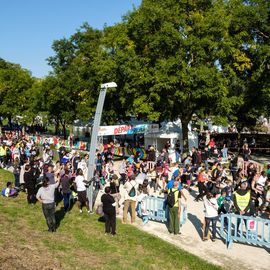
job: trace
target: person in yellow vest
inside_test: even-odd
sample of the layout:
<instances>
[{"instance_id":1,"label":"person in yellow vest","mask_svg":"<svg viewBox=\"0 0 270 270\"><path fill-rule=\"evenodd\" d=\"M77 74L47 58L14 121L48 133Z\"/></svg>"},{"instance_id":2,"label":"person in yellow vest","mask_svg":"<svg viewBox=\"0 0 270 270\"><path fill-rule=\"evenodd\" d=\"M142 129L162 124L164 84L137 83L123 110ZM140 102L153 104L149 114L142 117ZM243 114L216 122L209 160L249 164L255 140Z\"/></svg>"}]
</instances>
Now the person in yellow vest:
<instances>
[{"instance_id":1,"label":"person in yellow vest","mask_svg":"<svg viewBox=\"0 0 270 270\"><path fill-rule=\"evenodd\" d=\"M239 215L244 215L248 216L252 214L251 208L252 209L251 191L248 189L247 188L248 186L247 181L246 179L242 179L240 183L240 188L236 191L234 193L233 200L235 209L235 213Z\"/></svg>"},{"instance_id":2,"label":"person in yellow vest","mask_svg":"<svg viewBox=\"0 0 270 270\"><path fill-rule=\"evenodd\" d=\"M180 234L180 228L179 224L181 211L181 199L180 201L181 196L181 192L179 189L179 183L178 181L174 181L173 186L173 188L168 190L168 197L167 202L169 209L169 231L170 233L174 233L175 235ZM169 199L170 195L174 196L174 199L172 200Z\"/></svg>"},{"instance_id":3,"label":"person in yellow vest","mask_svg":"<svg viewBox=\"0 0 270 270\"><path fill-rule=\"evenodd\" d=\"M1 144L0 147L0 166L5 167L6 163L6 160L7 150L5 145Z\"/></svg>"}]
</instances>

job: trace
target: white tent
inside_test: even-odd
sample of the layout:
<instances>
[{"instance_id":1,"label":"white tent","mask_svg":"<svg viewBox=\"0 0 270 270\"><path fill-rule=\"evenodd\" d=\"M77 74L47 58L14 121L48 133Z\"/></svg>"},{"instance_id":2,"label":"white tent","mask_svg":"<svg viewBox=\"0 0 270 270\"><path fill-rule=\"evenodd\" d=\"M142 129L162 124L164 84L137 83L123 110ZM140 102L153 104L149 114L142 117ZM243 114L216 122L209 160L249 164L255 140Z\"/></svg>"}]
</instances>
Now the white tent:
<instances>
[{"instance_id":1,"label":"white tent","mask_svg":"<svg viewBox=\"0 0 270 270\"><path fill-rule=\"evenodd\" d=\"M160 128L158 132L153 132L145 133L144 137L145 145L146 149L149 145L153 145L158 151L161 151L164 147L167 141L169 140L171 145L171 149L169 149L169 152L172 159L175 160L175 154L174 149L176 141L179 139L181 143L181 149L183 149L182 134L182 127L181 122L182 121L178 120L174 122L172 122L162 123L162 127ZM189 149L190 151L193 146L198 147L198 136L196 132L189 131L188 133L188 137Z\"/></svg>"}]
</instances>

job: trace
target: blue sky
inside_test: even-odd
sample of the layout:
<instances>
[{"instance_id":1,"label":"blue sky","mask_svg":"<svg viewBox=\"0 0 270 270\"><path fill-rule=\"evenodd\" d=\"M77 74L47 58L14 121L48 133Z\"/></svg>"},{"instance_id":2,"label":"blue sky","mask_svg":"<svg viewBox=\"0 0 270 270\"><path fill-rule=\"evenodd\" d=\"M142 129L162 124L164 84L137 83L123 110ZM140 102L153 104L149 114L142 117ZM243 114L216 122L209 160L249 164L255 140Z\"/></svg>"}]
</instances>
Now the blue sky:
<instances>
[{"instance_id":1,"label":"blue sky","mask_svg":"<svg viewBox=\"0 0 270 270\"><path fill-rule=\"evenodd\" d=\"M51 47L53 40L59 39L65 37L70 37L84 22L88 22L91 27L102 29L105 23L109 26L121 21L122 16L132 9L134 4L136 7L140 5L141 0L2 0L0 3L0 34L1 38L0 45L0 58L10 62L19 64L24 68L29 69L35 77L42 77L47 75L50 68L46 62L46 58L53 55L53 51Z\"/></svg>"}]
</instances>

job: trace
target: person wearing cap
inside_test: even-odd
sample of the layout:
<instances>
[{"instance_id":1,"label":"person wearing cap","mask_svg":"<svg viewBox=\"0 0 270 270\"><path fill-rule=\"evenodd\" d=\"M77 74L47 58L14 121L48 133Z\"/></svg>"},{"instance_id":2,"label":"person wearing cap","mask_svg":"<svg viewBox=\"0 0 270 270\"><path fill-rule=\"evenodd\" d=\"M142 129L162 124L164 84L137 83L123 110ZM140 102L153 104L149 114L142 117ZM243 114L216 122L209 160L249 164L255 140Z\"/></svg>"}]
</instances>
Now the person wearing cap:
<instances>
[{"instance_id":1,"label":"person wearing cap","mask_svg":"<svg viewBox=\"0 0 270 270\"><path fill-rule=\"evenodd\" d=\"M240 183L240 188L236 191L234 192L233 197L233 201L235 209L235 213L241 215L250 215L251 205L251 193L249 189L247 189L247 181L246 179L242 179Z\"/></svg>"},{"instance_id":2,"label":"person wearing cap","mask_svg":"<svg viewBox=\"0 0 270 270\"><path fill-rule=\"evenodd\" d=\"M178 175L180 178L183 173L184 169L182 164L180 162L177 167L173 172L172 175L172 179L175 179Z\"/></svg>"}]
</instances>

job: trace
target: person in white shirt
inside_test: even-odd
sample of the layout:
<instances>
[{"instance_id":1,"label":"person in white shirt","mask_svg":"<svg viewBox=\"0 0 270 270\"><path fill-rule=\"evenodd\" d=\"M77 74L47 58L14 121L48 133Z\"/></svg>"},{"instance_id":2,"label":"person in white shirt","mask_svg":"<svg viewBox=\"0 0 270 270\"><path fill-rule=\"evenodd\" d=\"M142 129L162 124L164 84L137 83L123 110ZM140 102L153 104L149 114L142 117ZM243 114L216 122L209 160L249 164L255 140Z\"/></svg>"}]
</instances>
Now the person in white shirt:
<instances>
[{"instance_id":1,"label":"person in white shirt","mask_svg":"<svg viewBox=\"0 0 270 270\"><path fill-rule=\"evenodd\" d=\"M264 189L266 181L267 180L267 176L265 171L262 171L260 176L259 177L256 182L257 185L261 185Z\"/></svg>"},{"instance_id":2,"label":"person in white shirt","mask_svg":"<svg viewBox=\"0 0 270 270\"><path fill-rule=\"evenodd\" d=\"M80 210L80 213L82 213L82 207L85 205L89 214L90 214L88 198L87 197L86 188L85 183L86 185L85 177L84 177L82 169L77 169L76 177L74 181L78 195L78 206Z\"/></svg>"},{"instance_id":3,"label":"person in white shirt","mask_svg":"<svg viewBox=\"0 0 270 270\"><path fill-rule=\"evenodd\" d=\"M56 184L50 184L50 180L47 176L43 181L42 187L40 187L36 195L37 200L41 202L42 204L42 208L47 224L49 233L50 232L56 232L56 228L55 209L55 189L59 186L59 182L54 183Z\"/></svg>"},{"instance_id":4,"label":"person in white shirt","mask_svg":"<svg viewBox=\"0 0 270 270\"><path fill-rule=\"evenodd\" d=\"M124 158L119 166L118 171L121 177L120 180L120 184L122 181L123 186L125 184L126 180L126 176L127 170L126 165L126 161Z\"/></svg>"},{"instance_id":5,"label":"person in white shirt","mask_svg":"<svg viewBox=\"0 0 270 270\"><path fill-rule=\"evenodd\" d=\"M49 154L50 150L49 149L45 149L43 153L43 162L46 164L50 163L51 159L50 155Z\"/></svg>"},{"instance_id":6,"label":"person in white shirt","mask_svg":"<svg viewBox=\"0 0 270 270\"><path fill-rule=\"evenodd\" d=\"M17 190L13 188L13 184L11 182L7 182L7 187L2 191L2 195L6 197L16 197L18 195L18 191Z\"/></svg>"},{"instance_id":7,"label":"person in white shirt","mask_svg":"<svg viewBox=\"0 0 270 270\"><path fill-rule=\"evenodd\" d=\"M205 227L203 241L205 241L209 239L207 238L210 225L210 222L212 222L212 241L215 242L216 238L216 225L218 218L218 205L217 200L213 195L211 192L207 193L203 200L205 209Z\"/></svg>"},{"instance_id":8,"label":"person in white shirt","mask_svg":"<svg viewBox=\"0 0 270 270\"><path fill-rule=\"evenodd\" d=\"M88 166L86 158L83 158L78 164L78 169L81 169L83 173L84 178L87 179L88 171Z\"/></svg>"}]
</instances>

